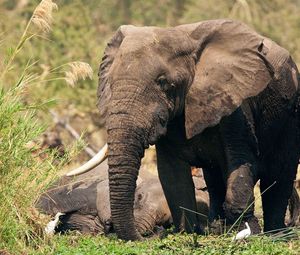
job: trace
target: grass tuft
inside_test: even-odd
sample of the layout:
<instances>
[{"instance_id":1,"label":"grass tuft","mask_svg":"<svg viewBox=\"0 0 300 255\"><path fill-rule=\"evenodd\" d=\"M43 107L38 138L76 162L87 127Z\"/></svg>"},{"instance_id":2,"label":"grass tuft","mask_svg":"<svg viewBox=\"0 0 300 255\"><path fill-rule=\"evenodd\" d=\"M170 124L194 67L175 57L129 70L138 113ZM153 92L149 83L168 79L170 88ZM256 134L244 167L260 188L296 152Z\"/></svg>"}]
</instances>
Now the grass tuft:
<instances>
[{"instance_id":1,"label":"grass tuft","mask_svg":"<svg viewBox=\"0 0 300 255\"><path fill-rule=\"evenodd\" d=\"M28 89L37 83L41 83L47 77L31 71L37 62L28 61L24 68L14 69L12 68L17 55L23 50L26 41L34 37L28 33L31 23L40 24L45 30L49 30L52 18L52 10L57 8L56 4L49 0L43 0L36 8L28 22L22 35L16 47L11 47L12 50L7 52L6 60L1 67L0 72L0 209L0 254L2 254L2 250L10 251L16 254L22 251L35 248L48 241L44 236L44 227L49 218L38 213L34 208L34 203L38 197L57 177L58 169L61 169L66 162L77 153L78 146L76 145L67 151L66 155L59 163L53 164L55 157L55 152L43 151L39 145L35 148L29 145L39 137L46 129L46 125L42 124L37 115L40 110L47 111L56 101L52 99L48 99L44 101L30 103L28 100ZM5 79L7 74L8 77L11 71L16 75L16 81ZM40 158L41 154L47 155L47 157ZM64 79L64 77L56 77L56 79ZM80 74L78 78L82 78L83 74ZM35 152L40 149L40 153Z\"/></svg>"},{"instance_id":2,"label":"grass tuft","mask_svg":"<svg viewBox=\"0 0 300 255\"><path fill-rule=\"evenodd\" d=\"M9 91L0 90L0 193L0 248L10 247L19 248L23 248L24 244L34 244L40 241L42 237L38 234L39 223L39 219L34 215L32 210L34 201L47 185L50 182L56 177L56 168L52 165L53 159L51 155L44 161L35 158L31 150L26 145L31 141L35 140L46 129L43 125L39 123L36 117L36 110L30 105L25 105L22 101L22 87L18 87L7 90Z\"/></svg>"}]
</instances>

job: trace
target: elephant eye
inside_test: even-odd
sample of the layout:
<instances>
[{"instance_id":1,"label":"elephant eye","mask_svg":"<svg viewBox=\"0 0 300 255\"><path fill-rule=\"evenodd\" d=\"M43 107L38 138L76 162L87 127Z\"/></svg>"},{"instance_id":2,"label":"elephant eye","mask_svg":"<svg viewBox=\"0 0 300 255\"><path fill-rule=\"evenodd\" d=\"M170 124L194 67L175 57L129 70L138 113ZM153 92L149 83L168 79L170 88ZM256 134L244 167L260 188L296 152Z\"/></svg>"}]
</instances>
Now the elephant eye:
<instances>
[{"instance_id":1,"label":"elephant eye","mask_svg":"<svg viewBox=\"0 0 300 255\"><path fill-rule=\"evenodd\" d=\"M165 76L160 76L157 80L158 86L159 84L162 88L166 86L167 86L168 82L168 81Z\"/></svg>"},{"instance_id":2,"label":"elephant eye","mask_svg":"<svg viewBox=\"0 0 300 255\"><path fill-rule=\"evenodd\" d=\"M175 88L175 84L173 82L169 82L165 76L163 75L164 76L160 76L157 80L158 85L160 86L163 91L168 91L174 88Z\"/></svg>"}]
</instances>

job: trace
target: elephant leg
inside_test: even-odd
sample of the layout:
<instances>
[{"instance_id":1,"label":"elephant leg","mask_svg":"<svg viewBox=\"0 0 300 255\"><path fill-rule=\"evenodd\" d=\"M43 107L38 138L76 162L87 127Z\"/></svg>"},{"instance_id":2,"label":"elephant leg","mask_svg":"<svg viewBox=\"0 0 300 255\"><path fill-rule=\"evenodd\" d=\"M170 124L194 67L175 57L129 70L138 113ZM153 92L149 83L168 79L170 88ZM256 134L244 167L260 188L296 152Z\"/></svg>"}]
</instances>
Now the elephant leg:
<instances>
[{"instance_id":1,"label":"elephant leg","mask_svg":"<svg viewBox=\"0 0 300 255\"><path fill-rule=\"evenodd\" d=\"M281 129L277 136L276 145L268 147L270 148L268 154L264 156L265 171L262 173L260 186L261 192L265 192L262 196L262 201L264 217L264 231L269 231L279 229L285 227L285 215L288 203L288 200L291 196L293 188L293 183L296 176L299 157L299 138L298 123L293 115L290 115L281 122L285 123L284 128Z\"/></svg>"},{"instance_id":2,"label":"elephant leg","mask_svg":"<svg viewBox=\"0 0 300 255\"><path fill-rule=\"evenodd\" d=\"M218 168L203 168L203 172L209 195L209 221L211 222L218 219L224 219L225 215L224 216L223 204L225 200L226 189L224 184L224 180L220 169Z\"/></svg>"},{"instance_id":3,"label":"elephant leg","mask_svg":"<svg viewBox=\"0 0 300 255\"><path fill-rule=\"evenodd\" d=\"M227 179L227 185L226 196L224 206L225 214L228 221L232 224L243 214L242 221L248 221L253 233L260 232L260 228L257 220L254 216L254 204L250 205L254 200L254 194L253 190L255 184L250 164L244 164L234 170L230 172Z\"/></svg>"},{"instance_id":4,"label":"elephant leg","mask_svg":"<svg viewBox=\"0 0 300 255\"><path fill-rule=\"evenodd\" d=\"M250 124L241 108L236 110L233 114L223 119L220 126L220 131L222 136L227 163L226 180L226 193L224 206L225 216L229 224L235 223L241 215L243 215L242 220L248 222L253 233L261 232L257 219L254 215L254 204L250 205L254 200L254 186L257 179L258 160L257 157L257 142Z\"/></svg>"},{"instance_id":5,"label":"elephant leg","mask_svg":"<svg viewBox=\"0 0 300 255\"><path fill-rule=\"evenodd\" d=\"M264 219L264 232L279 229L286 227L284 222L288 201L292 194L294 180L296 176L298 161L298 155L294 153L292 148L289 150L284 151L286 152L281 151L281 153L275 154L268 160L269 164L267 167L267 172L262 176L261 181L260 187L262 195L262 200Z\"/></svg>"},{"instance_id":6,"label":"elephant leg","mask_svg":"<svg viewBox=\"0 0 300 255\"><path fill-rule=\"evenodd\" d=\"M189 233L196 231L196 232L200 232L200 230L197 212L194 184L192 178L190 165L177 157L174 147L168 145L166 139L162 139L156 144L158 171L160 181L171 212L176 231L184 230ZM184 208L189 210L182 209Z\"/></svg>"},{"instance_id":7,"label":"elephant leg","mask_svg":"<svg viewBox=\"0 0 300 255\"><path fill-rule=\"evenodd\" d=\"M273 183L265 180L266 179L261 179L260 188L262 192L266 191L262 196L263 215L264 221L264 232L275 230L281 230L286 227L284 221L289 198L292 192L292 185L287 180L274 183L275 179Z\"/></svg>"}]
</instances>

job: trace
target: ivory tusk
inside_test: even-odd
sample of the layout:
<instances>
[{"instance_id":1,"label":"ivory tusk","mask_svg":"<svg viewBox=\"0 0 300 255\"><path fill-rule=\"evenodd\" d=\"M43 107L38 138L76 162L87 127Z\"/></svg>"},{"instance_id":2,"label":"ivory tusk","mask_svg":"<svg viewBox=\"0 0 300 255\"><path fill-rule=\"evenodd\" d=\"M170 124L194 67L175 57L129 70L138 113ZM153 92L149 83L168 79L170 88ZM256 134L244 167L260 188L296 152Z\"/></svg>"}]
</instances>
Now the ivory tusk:
<instances>
[{"instance_id":1,"label":"ivory tusk","mask_svg":"<svg viewBox=\"0 0 300 255\"><path fill-rule=\"evenodd\" d=\"M103 162L108 156L108 149L107 142L104 146L96 155L83 165L78 168L73 170L70 172L65 175L67 176L74 176L82 174L89 171Z\"/></svg>"}]
</instances>

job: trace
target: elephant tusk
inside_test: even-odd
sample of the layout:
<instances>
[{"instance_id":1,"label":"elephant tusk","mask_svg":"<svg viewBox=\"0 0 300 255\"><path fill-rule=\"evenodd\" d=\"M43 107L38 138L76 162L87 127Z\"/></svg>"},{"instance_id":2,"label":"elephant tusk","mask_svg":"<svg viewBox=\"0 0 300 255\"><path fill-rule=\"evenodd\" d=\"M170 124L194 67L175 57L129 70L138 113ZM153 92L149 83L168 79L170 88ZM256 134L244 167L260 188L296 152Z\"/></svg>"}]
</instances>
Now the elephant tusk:
<instances>
[{"instance_id":1,"label":"elephant tusk","mask_svg":"<svg viewBox=\"0 0 300 255\"><path fill-rule=\"evenodd\" d=\"M103 162L108 156L108 147L107 142L104 146L96 155L83 165L78 168L73 170L70 172L65 175L67 176L75 176L89 171Z\"/></svg>"}]
</instances>

